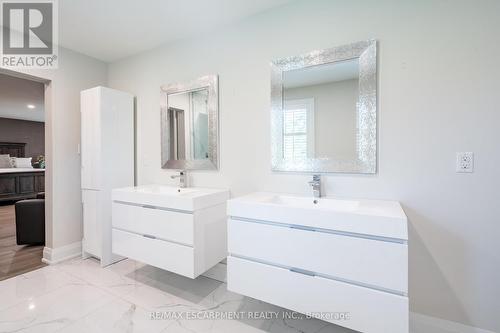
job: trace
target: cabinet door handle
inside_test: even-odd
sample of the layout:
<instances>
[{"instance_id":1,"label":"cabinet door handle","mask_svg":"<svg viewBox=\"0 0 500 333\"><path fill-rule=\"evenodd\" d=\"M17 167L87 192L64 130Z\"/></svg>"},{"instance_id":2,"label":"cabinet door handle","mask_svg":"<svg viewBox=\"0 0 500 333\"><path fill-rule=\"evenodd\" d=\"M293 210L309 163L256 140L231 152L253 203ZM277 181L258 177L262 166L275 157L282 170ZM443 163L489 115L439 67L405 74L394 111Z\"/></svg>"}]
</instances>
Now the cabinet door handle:
<instances>
[{"instance_id":1,"label":"cabinet door handle","mask_svg":"<svg viewBox=\"0 0 500 333\"><path fill-rule=\"evenodd\" d=\"M296 273L302 274L304 275L311 276L313 277L317 275L315 273L310 271L304 270L297 268L290 268L289 271Z\"/></svg>"},{"instance_id":2,"label":"cabinet door handle","mask_svg":"<svg viewBox=\"0 0 500 333\"><path fill-rule=\"evenodd\" d=\"M148 238L152 239L156 239L156 236L145 234L142 236Z\"/></svg>"},{"instance_id":3,"label":"cabinet door handle","mask_svg":"<svg viewBox=\"0 0 500 333\"><path fill-rule=\"evenodd\" d=\"M295 225L291 225L290 228L295 229L307 231L314 231L312 232L317 231L314 228L306 226Z\"/></svg>"}]
</instances>

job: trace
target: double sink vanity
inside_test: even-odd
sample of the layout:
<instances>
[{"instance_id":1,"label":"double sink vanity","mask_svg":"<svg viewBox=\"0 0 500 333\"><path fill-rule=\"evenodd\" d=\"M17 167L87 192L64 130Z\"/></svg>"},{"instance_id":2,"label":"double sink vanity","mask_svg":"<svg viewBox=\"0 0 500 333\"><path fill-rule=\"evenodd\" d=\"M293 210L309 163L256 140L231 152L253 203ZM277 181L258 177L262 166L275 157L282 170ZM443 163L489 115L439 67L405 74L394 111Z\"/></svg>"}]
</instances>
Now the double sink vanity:
<instances>
[{"instance_id":1,"label":"double sink vanity","mask_svg":"<svg viewBox=\"0 0 500 333\"><path fill-rule=\"evenodd\" d=\"M115 131L105 131L100 145L91 132L82 143L82 185L90 178L92 186L83 187L84 224L83 255L99 258L104 266L126 257L194 279L227 258L227 287L231 291L362 332L371 333L408 333L409 325L407 219L398 201L348 200L321 196L321 174L342 173L374 175L377 171L377 46L374 39L276 60L271 63L270 166L273 172L304 173L315 175L311 181L312 195L307 197L272 193L254 193L231 199L229 190L189 187L186 170L218 171L220 159L218 75L208 75L186 83L174 83L161 86L161 168L169 170L183 170L171 178L179 178L179 186L150 185L134 186L132 95L127 97L128 122L122 126L123 140L116 135L118 123L112 119L125 119L124 114L106 118ZM104 100L99 109L103 115L125 109L109 89L98 89L88 103L82 103L82 115L91 114L83 107L100 98ZM123 160L101 159L110 162L116 161L118 167L105 167L99 172L96 161L89 159L89 146L107 156L121 147ZM240 179L231 179L236 188Z\"/></svg>"},{"instance_id":2,"label":"double sink vanity","mask_svg":"<svg viewBox=\"0 0 500 333\"><path fill-rule=\"evenodd\" d=\"M200 188L179 188L171 186L150 185L112 190L112 249L115 254L134 259L194 279L227 257L227 282L229 290L362 332L408 332L408 251L407 219L399 203L390 201L344 200L325 197L306 197L269 193L255 193L229 200L229 190Z\"/></svg>"}]
</instances>

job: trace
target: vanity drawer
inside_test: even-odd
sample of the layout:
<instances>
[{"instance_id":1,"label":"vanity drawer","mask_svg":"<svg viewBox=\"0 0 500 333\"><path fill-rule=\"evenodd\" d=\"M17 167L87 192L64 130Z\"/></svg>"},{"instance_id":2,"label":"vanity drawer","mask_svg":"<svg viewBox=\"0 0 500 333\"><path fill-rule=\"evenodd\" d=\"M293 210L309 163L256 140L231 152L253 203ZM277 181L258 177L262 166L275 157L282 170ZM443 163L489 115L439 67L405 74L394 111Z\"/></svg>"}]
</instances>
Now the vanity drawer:
<instances>
[{"instance_id":1,"label":"vanity drawer","mask_svg":"<svg viewBox=\"0 0 500 333\"><path fill-rule=\"evenodd\" d=\"M194 248L157 239L153 239L136 234L115 229L112 229L112 249L113 253L133 259L141 262L145 262L156 267L189 277L194 278Z\"/></svg>"},{"instance_id":2,"label":"vanity drawer","mask_svg":"<svg viewBox=\"0 0 500 333\"><path fill-rule=\"evenodd\" d=\"M194 219L193 214L164 210L148 206L144 206L127 204L117 202L113 202L112 207L112 221L113 227L119 229L143 235L154 235L156 238L188 245L193 245L194 225Z\"/></svg>"},{"instance_id":3,"label":"vanity drawer","mask_svg":"<svg viewBox=\"0 0 500 333\"><path fill-rule=\"evenodd\" d=\"M301 229L229 219L228 227L228 252L232 255L250 258L283 266L297 268L317 273L324 276L331 277L377 288L385 289L406 294L408 290L408 244L397 243Z\"/></svg>"},{"instance_id":4,"label":"vanity drawer","mask_svg":"<svg viewBox=\"0 0 500 333\"><path fill-rule=\"evenodd\" d=\"M286 269L228 256L228 290L299 312L312 315L327 321L365 333L409 333L409 305L408 298L320 277L307 275L290 271ZM348 320L338 320L325 317L337 312L349 314Z\"/></svg>"}]
</instances>

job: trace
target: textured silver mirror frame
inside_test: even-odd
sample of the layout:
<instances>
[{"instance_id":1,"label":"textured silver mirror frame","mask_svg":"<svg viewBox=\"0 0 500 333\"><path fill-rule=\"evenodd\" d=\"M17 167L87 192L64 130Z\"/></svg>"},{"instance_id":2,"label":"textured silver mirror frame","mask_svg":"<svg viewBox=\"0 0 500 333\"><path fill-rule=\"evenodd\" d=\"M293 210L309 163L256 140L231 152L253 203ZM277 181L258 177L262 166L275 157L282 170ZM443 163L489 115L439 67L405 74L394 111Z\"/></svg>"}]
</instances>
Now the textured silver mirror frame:
<instances>
[{"instance_id":1,"label":"textured silver mirror frame","mask_svg":"<svg viewBox=\"0 0 500 333\"><path fill-rule=\"evenodd\" d=\"M161 86L160 93L161 123L161 166L163 169L192 170L218 170L219 164L219 107L218 84L218 75L207 75L187 83L182 84L180 83L170 84ZM192 160L169 160L169 141L168 110L168 96L173 94L198 90L208 88L208 159Z\"/></svg>"},{"instance_id":2,"label":"textured silver mirror frame","mask_svg":"<svg viewBox=\"0 0 500 333\"><path fill-rule=\"evenodd\" d=\"M328 49L313 51L307 54L275 60L271 64L271 126L272 171L299 172L340 173L356 173L373 174L377 172L377 43L374 39ZM283 160L283 72L313 66L349 60L359 58L359 93L357 119L357 158L353 160L338 160L330 158L309 158L301 160Z\"/></svg>"}]
</instances>

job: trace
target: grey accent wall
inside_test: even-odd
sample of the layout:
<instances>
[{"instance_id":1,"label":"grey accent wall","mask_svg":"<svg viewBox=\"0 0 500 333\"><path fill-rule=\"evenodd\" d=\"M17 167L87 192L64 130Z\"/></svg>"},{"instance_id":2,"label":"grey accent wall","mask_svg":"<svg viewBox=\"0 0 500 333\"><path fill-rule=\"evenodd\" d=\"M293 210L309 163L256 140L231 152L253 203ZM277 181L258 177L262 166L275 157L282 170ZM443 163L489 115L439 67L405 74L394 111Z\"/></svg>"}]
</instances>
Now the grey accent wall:
<instances>
[{"instance_id":1,"label":"grey accent wall","mask_svg":"<svg viewBox=\"0 0 500 333\"><path fill-rule=\"evenodd\" d=\"M4 118L0 118L0 142L19 142L26 143L25 152L25 157L33 157L34 161L38 155L45 155L44 143L45 139L44 128L44 122L40 122L21 120Z\"/></svg>"}]
</instances>

